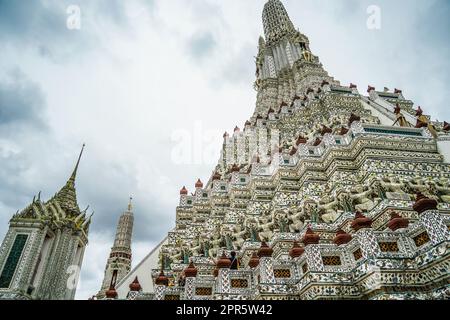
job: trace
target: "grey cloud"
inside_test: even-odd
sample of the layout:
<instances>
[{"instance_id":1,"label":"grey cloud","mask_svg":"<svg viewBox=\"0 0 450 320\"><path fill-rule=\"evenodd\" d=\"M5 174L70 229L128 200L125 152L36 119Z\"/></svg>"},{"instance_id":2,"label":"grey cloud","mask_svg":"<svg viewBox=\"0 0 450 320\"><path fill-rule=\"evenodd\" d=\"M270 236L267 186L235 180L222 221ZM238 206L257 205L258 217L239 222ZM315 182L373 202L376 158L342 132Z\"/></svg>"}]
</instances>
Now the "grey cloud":
<instances>
[{"instance_id":1,"label":"grey cloud","mask_svg":"<svg viewBox=\"0 0 450 320\"><path fill-rule=\"evenodd\" d=\"M78 151L75 146L69 147L56 142L57 133L50 130L45 121L47 110L45 95L40 86L29 79L20 69L16 68L8 73L5 80L0 83L0 202L11 211L0 213L0 220L5 227L6 222L16 210L20 210L30 203L32 197L42 190L42 199L47 199L61 188L70 174L75 162ZM137 183L136 179L137 175L132 165L128 166L113 159L105 159L101 149L89 151L89 141L78 175L77 185L78 199L81 207L89 206L96 212L91 229L93 233L110 233L112 237L119 217L126 207L129 194L133 194L135 200L136 224L134 235L136 240L159 240L169 228L173 219L167 219L163 214L173 208L165 208L153 194L140 194L135 190Z\"/></svg>"},{"instance_id":2,"label":"grey cloud","mask_svg":"<svg viewBox=\"0 0 450 320\"><path fill-rule=\"evenodd\" d=\"M0 83L0 131L5 135L14 131L18 130L18 127L27 126L28 131L32 128L45 129L46 125L43 120L43 116L45 109L45 98L44 94L39 86L28 79L20 69L16 68L8 73L6 81Z\"/></svg>"},{"instance_id":3,"label":"grey cloud","mask_svg":"<svg viewBox=\"0 0 450 320\"><path fill-rule=\"evenodd\" d=\"M159 241L172 223L174 216L168 216L164 214L170 212L172 208L166 208L157 197L148 190L136 190L138 174L132 165L118 163L114 160L104 159L95 150L90 153L88 145L80 167L77 182L77 191L80 205L89 205L95 212L90 231L96 233L109 233L112 243L118 220L127 207L129 194L133 196L133 209L135 216L135 225L133 235L133 241ZM156 179L156 177L146 177L150 179Z\"/></svg>"},{"instance_id":4,"label":"grey cloud","mask_svg":"<svg viewBox=\"0 0 450 320\"><path fill-rule=\"evenodd\" d=\"M49 130L43 118L46 110L45 96L40 87L27 78L18 68L8 74L5 81L0 82L0 202L0 206L3 210L0 214L0 235L3 235L7 227L7 222L15 211L23 208L31 202L33 195L37 194L47 184L42 180L38 182L34 179L36 171L35 163L42 161L37 155L46 154L46 146L39 145L46 141ZM51 161L51 155L46 161Z\"/></svg>"},{"instance_id":5,"label":"grey cloud","mask_svg":"<svg viewBox=\"0 0 450 320\"><path fill-rule=\"evenodd\" d=\"M69 50L60 48L62 43L69 47L70 51L74 51L81 42L86 42L82 38L82 33L69 30L66 26L67 15L66 8L62 2L54 3L57 5L47 5L41 1L14 1L2 0L0 3L0 38L3 43L9 43L21 48L26 48L30 47L36 50L40 54L53 59L57 59L61 50L66 54Z\"/></svg>"},{"instance_id":6,"label":"grey cloud","mask_svg":"<svg viewBox=\"0 0 450 320\"><path fill-rule=\"evenodd\" d=\"M207 26L211 29L201 29L189 39L186 45L187 51L190 57L196 61L202 62L212 55L215 49L218 47L217 36L208 30L218 30L221 28L226 27L226 23L221 10L220 5L202 0L191 1L188 5L189 12L201 28Z\"/></svg>"},{"instance_id":7,"label":"grey cloud","mask_svg":"<svg viewBox=\"0 0 450 320\"><path fill-rule=\"evenodd\" d=\"M47 58L56 63L62 63L90 50L98 50L98 43L101 39L101 31L95 30L105 25L127 28L132 21L127 15L126 2L117 0L100 0L92 1L86 0L74 1L70 0L30 1L22 1L0 0L0 40L5 44L9 43L20 49L27 48L34 50L43 58ZM67 28L67 20L69 16L66 9L71 5L78 5L81 12L81 30L71 30ZM143 10L154 10L153 0L137 0Z\"/></svg>"},{"instance_id":8,"label":"grey cloud","mask_svg":"<svg viewBox=\"0 0 450 320\"><path fill-rule=\"evenodd\" d=\"M19 209L24 206L27 202L31 202L30 195L37 191L32 189L32 187L21 184L22 173L26 171L30 164L22 155L18 154L16 155L0 156L0 160L1 164L0 169L0 179L1 183L0 186L1 202L10 208L14 208L14 211ZM2 217L9 219L14 212L2 212Z\"/></svg>"},{"instance_id":9,"label":"grey cloud","mask_svg":"<svg viewBox=\"0 0 450 320\"><path fill-rule=\"evenodd\" d=\"M195 60L201 61L208 57L216 46L216 41L213 35L209 32L205 32L203 33L199 33L194 35L189 41L187 45L188 52L191 57Z\"/></svg>"},{"instance_id":10,"label":"grey cloud","mask_svg":"<svg viewBox=\"0 0 450 320\"><path fill-rule=\"evenodd\" d=\"M221 76L227 81L231 83L242 83L247 85L251 85L255 78L255 48L254 44L247 43L242 45L238 52L231 56L223 68ZM215 84L220 84L222 81L214 81Z\"/></svg>"},{"instance_id":11,"label":"grey cloud","mask_svg":"<svg viewBox=\"0 0 450 320\"><path fill-rule=\"evenodd\" d=\"M433 2L425 13L420 18L416 25L417 27L415 30L421 38L421 40L427 40L440 46L441 47L445 47L447 54L449 50L448 42L445 36L448 35L448 30L450 30L450 2L441 0Z\"/></svg>"}]
</instances>

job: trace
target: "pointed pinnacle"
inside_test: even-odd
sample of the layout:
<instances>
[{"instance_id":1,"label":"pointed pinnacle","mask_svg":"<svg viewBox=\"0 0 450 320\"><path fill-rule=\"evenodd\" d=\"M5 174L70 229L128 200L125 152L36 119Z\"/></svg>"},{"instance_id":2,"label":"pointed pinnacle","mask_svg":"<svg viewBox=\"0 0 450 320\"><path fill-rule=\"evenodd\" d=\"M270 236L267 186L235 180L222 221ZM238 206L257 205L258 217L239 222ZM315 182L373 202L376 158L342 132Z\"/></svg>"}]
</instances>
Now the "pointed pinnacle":
<instances>
[{"instance_id":1,"label":"pointed pinnacle","mask_svg":"<svg viewBox=\"0 0 450 320\"><path fill-rule=\"evenodd\" d=\"M70 181L75 182L77 172L80 162L82 155L84 151L84 149L86 145L84 144L83 144L80 154L77 161L76 165L72 174L69 180Z\"/></svg>"},{"instance_id":2,"label":"pointed pinnacle","mask_svg":"<svg viewBox=\"0 0 450 320\"><path fill-rule=\"evenodd\" d=\"M128 207L128 212L131 212L133 207L132 208L132 203L133 197L131 196L130 195Z\"/></svg>"}]
</instances>

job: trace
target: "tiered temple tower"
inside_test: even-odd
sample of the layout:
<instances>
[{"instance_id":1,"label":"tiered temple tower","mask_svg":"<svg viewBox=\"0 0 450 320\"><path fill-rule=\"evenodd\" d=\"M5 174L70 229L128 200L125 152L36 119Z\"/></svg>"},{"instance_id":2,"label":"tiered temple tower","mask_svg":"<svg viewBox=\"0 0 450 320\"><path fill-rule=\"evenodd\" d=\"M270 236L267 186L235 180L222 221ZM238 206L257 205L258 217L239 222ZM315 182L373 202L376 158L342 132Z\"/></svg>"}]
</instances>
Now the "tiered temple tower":
<instances>
[{"instance_id":1,"label":"tiered temple tower","mask_svg":"<svg viewBox=\"0 0 450 320\"><path fill-rule=\"evenodd\" d=\"M269 0L264 7L263 18L265 38L260 37L256 68L257 102L255 112L242 129L236 127L232 135L225 133L220 160L205 185L198 179L192 194L184 186L180 192L180 201L176 211L176 225L158 251L149 255L145 261L152 261L158 254L159 264L152 271L153 285L142 284L133 276L146 274L146 270L135 269L118 285L118 289L134 299L195 300L214 299L448 299L450 295L449 283L450 167L450 125L446 122L433 121L398 89L379 91L370 85L365 96L355 84L342 85L327 74L316 56L310 50L308 38L295 29L282 3L278 0ZM238 269L231 262L232 255L240 260Z\"/></svg>"},{"instance_id":2,"label":"tiered temple tower","mask_svg":"<svg viewBox=\"0 0 450 320\"><path fill-rule=\"evenodd\" d=\"M42 201L39 194L28 207L14 215L10 221L10 227L0 249L0 299L14 299L65 300L74 298L85 248L88 242L88 233L92 215L87 216L87 210L81 211L78 206L75 186L76 176L83 150L82 150L74 170L65 186L48 201Z\"/></svg>"},{"instance_id":3,"label":"tiered temple tower","mask_svg":"<svg viewBox=\"0 0 450 320\"><path fill-rule=\"evenodd\" d=\"M252 121L259 115L266 115L269 109L293 101L294 97L300 97L307 94L308 89L319 88L322 82L326 81L332 84L340 84L332 79L323 68L317 56L313 55L310 49L308 37L295 29L281 1L268 1L264 7L263 16L263 22L265 38L260 37L258 54L256 60L256 78L255 87L258 91L257 100L257 106Z\"/></svg>"},{"instance_id":4,"label":"tiered temple tower","mask_svg":"<svg viewBox=\"0 0 450 320\"><path fill-rule=\"evenodd\" d=\"M111 285L119 281L130 272L131 268L132 258L131 244L134 219L132 204L132 199L130 196L130 199L127 210L121 215L118 224L114 244L111 250L111 252L106 265L104 278L100 292L97 295L97 299L104 299L106 293L111 287Z\"/></svg>"}]
</instances>

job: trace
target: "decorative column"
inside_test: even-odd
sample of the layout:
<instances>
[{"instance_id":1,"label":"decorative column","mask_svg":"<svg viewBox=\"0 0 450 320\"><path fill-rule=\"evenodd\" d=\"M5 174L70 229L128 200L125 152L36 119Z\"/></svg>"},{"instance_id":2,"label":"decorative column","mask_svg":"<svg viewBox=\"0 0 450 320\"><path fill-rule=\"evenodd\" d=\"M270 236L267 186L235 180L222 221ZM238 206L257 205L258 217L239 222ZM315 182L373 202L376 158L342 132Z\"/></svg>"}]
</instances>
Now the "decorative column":
<instances>
[{"instance_id":1,"label":"decorative column","mask_svg":"<svg viewBox=\"0 0 450 320\"><path fill-rule=\"evenodd\" d=\"M188 267L185 269L184 274L186 279L185 286L185 299L188 300L193 300L195 295L194 290L194 285L198 271L193 262L191 261Z\"/></svg>"},{"instance_id":2,"label":"decorative column","mask_svg":"<svg viewBox=\"0 0 450 320\"><path fill-rule=\"evenodd\" d=\"M226 255L224 251L222 255L220 258L217 262L216 267L218 271L217 279L218 285L218 291L223 294L228 294L231 292L230 273L231 261Z\"/></svg>"},{"instance_id":3,"label":"decorative column","mask_svg":"<svg viewBox=\"0 0 450 320\"><path fill-rule=\"evenodd\" d=\"M201 179L197 179L199 180L195 183L195 196L196 200L201 200L203 192L202 193L203 185L203 181L202 183Z\"/></svg>"},{"instance_id":4,"label":"decorative column","mask_svg":"<svg viewBox=\"0 0 450 320\"><path fill-rule=\"evenodd\" d=\"M118 295L115 289L117 279L118 271L119 270L115 269L112 276L109 290L107 290L105 294L106 296L106 300L116 300Z\"/></svg>"},{"instance_id":5,"label":"decorative column","mask_svg":"<svg viewBox=\"0 0 450 320\"><path fill-rule=\"evenodd\" d=\"M309 270L314 272L320 272L324 270L323 260L318 245L320 241L320 236L314 233L311 228L308 228L302 240L305 246L306 258Z\"/></svg>"},{"instance_id":6,"label":"decorative column","mask_svg":"<svg viewBox=\"0 0 450 320\"><path fill-rule=\"evenodd\" d=\"M237 184L239 180L239 176L240 168L237 164L234 164L231 169L231 183L233 184Z\"/></svg>"},{"instance_id":7,"label":"decorative column","mask_svg":"<svg viewBox=\"0 0 450 320\"><path fill-rule=\"evenodd\" d=\"M160 274L157 279L156 277L155 284L155 299L158 300L163 300L166 288L167 288L168 284L168 279L165 275L163 270L162 269Z\"/></svg>"},{"instance_id":8,"label":"decorative column","mask_svg":"<svg viewBox=\"0 0 450 320\"><path fill-rule=\"evenodd\" d=\"M186 206L187 204L188 191L184 185L183 187L180 191L180 201L179 205L182 206Z\"/></svg>"},{"instance_id":9,"label":"decorative column","mask_svg":"<svg viewBox=\"0 0 450 320\"><path fill-rule=\"evenodd\" d=\"M450 240L450 235L447 227L444 221L439 213L437 209L437 201L433 199L428 198L422 194L418 192L415 204L413 205L413 209L418 212L420 217L420 221L425 228L433 244L438 244L444 241Z\"/></svg>"},{"instance_id":10,"label":"decorative column","mask_svg":"<svg viewBox=\"0 0 450 320\"><path fill-rule=\"evenodd\" d=\"M300 272L300 267L298 263L299 258L301 258L305 252L305 248L301 247L298 241L294 241L293 243L293 247L289 250L289 255L294 262L293 266L295 270L294 272L295 278L300 277L301 271Z\"/></svg>"},{"instance_id":11,"label":"decorative column","mask_svg":"<svg viewBox=\"0 0 450 320\"><path fill-rule=\"evenodd\" d=\"M355 237L359 244L362 251L363 255L366 259L374 258L378 256L381 252L375 235L372 229L372 219L365 217L361 212L357 212L354 220L351 225L352 229L356 231Z\"/></svg>"},{"instance_id":12,"label":"decorative column","mask_svg":"<svg viewBox=\"0 0 450 320\"><path fill-rule=\"evenodd\" d=\"M273 249L268 246L266 242L262 242L260 249L258 251L258 255L260 259L260 282L263 284L275 284L276 282L273 269L273 258L272 260Z\"/></svg>"}]
</instances>

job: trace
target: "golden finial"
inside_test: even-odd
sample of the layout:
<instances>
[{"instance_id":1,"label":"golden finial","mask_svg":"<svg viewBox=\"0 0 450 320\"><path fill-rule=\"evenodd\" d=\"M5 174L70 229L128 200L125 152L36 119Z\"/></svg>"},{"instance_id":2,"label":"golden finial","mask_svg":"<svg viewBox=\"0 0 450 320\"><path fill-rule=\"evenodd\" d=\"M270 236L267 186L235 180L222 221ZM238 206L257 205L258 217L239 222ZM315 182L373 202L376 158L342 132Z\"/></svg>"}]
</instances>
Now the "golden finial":
<instances>
[{"instance_id":1,"label":"golden finial","mask_svg":"<svg viewBox=\"0 0 450 320\"><path fill-rule=\"evenodd\" d=\"M132 210L132 200L133 200L132 196L130 196L129 201L128 207L128 211L131 212Z\"/></svg>"}]
</instances>

